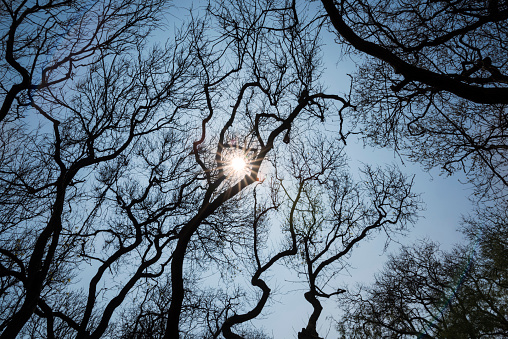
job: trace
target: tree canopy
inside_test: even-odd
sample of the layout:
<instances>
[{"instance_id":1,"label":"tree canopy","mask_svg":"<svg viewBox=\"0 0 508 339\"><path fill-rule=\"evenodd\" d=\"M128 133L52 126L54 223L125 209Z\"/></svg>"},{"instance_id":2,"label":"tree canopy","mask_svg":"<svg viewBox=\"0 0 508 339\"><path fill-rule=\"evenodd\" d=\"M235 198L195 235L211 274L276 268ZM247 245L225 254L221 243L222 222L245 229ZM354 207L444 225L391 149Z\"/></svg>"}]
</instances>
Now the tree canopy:
<instances>
[{"instance_id":1,"label":"tree canopy","mask_svg":"<svg viewBox=\"0 0 508 339\"><path fill-rule=\"evenodd\" d=\"M264 314L275 291L268 278L280 264L295 272L305 286L302 296L313 308L298 337L319 338L317 324L323 308L321 300L346 293L338 277L356 245L382 232L390 236L407 230L416 221L422 206L411 177L394 166L365 165L357 174L350 171L346 155L346 138L356 133L375 145L389 146L427 167L441 166L450 173L465 168L478 190L479 200L497 203L506 198L506 48L507 2L434 2L330 1L312 2L281 0L205 1L187 12L167 0L11 1L0 3L1 58L0 63L0 338L266 338L266 334L249 323ZM356 51L363 62L353 80L351 93L329 93L323 79L322 35L325 29L332 31L346 53ZM325 126L337 120L336 133L325 132ZM182 15L176 28L169 18Z\"/></svg>"},{"instance_id":2,"label":"tree canopy","mask_svg":"<svg viewBox=\"0 0 508 339\"><path fill-rule=\"evenodd\" d=\"M506 200L507 146L506 139L508 90L507 79L508 3L503 1L345 1L321 0L329 20L329 29L334 32L338 41L346 44L346 49L362 57L354 86L357 111L353 114L361 124L362 133L368 143L379 146L388 146L427 168L439 167L449 174L464 170L477 190L477 196L486 200Z\"/></svg>"},{"instance_id":3,"label":"tree canopy","mask_svg":"<svg viewBox=\"0 0 508 339\"><path fill-rule=\"evenodd\" d=\"M505 338L508 334L508 322L506 318L508 303L506 291L508 287L508 269L506 255L508 249L506 241L507 225L506 205L487 211L483 211L475 218L465 220L463 231L470 240L469 246L457 246L449 251L440 251L435 243L428 241L405 247L397 254L390 257L385 267L376 277L374 284L370 286L363 286L356 291L341 296L340 304L345 312L338 324L344 338L477 338Z\"/></svg>"}]
</instances>

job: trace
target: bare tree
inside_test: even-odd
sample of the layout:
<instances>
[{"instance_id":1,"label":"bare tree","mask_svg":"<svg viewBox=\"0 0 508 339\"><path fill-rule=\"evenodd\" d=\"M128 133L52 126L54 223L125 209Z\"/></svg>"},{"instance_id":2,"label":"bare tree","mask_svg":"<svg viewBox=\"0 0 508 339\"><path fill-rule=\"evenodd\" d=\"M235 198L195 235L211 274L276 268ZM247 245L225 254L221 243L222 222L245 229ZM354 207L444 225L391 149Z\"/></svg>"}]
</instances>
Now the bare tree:
<instances>
[{"instance_id":1,"label":"bare tree","mask_svg":"<svg viewBox=\"0 0 508 339\"><path fill-rule=\"evenodd\" d=\"M505 85L507 81L506 68L506 47L503 42L507 32L504 23L508 18L508 4L503 1L482 1L478 2L460 1L445 2L441 1L396 2L378 1L343 1L321 0L334 30L342 40L350 44L356 49L386 63L393 68L394 73L390 73L394 91L400 91L409 85L408 90L414 89L419 83L418 90L422 92L435 92L446 91L472 102L488 104L506 104L508 90ZM397 82L397 74L402 78Z\"/></svg>"},{"instance_id":2,"label":"bare tree","mask_svg":"<svg viewBox=\"0 0 508 339\"><path fill-rule=\"evenodd\" d=\"M361 131L367 142L380 146L389 146L428 168L442 167L448 174L463 169L475 186L479 197L490 199L502 199L506 198L507 148L506 136L507 118L507 38L508 4L504 1L395 1L343 1L321 0L330 25L338 40L346 44L345 48L367 56L357 73L354 87L357 112L354 116L361 122Z\"/></svg>"},{"instance_id":3,"label":"bare tree","mask_svg":"<svg viewBox=\"0 0 508 339\"><path fill-rule=\"evenodd\" d=\"M415 221L419 205L418 197L411 191L412 182L393 167L385 169L366 167L357 183L348 172L344 156L336 141L331 143L321 141L300 139L301 144L291 151L291 161L290 172L296 185L295 194L289 194L289 188L285 189L292 204L287 227L294 230L298 254L287 259L288 264L301 275L306 277L308 289L304 294L305 299L312 305L313 309L307 324L298 335L299 338L318 338L317 323L323 309L320 299L334 297L346 291L338 284L336 276L347 267L347 261L357 244L383 230L389 237L397 232L405 230L406 225Z\"/></svg>"},{"instance_id":4,"label":"bare tree","mask_svg":"<svg viewBox=\"0 0 508 339\"><path fill-rule=\"evenodd\" d=\"M149 338L265 336L261 331L250 328L248 322L261 314L272 292L263 277L275 264L296 255L300 249L309 254L301 205L314 206L309 198L309 182L330 192L331 208L344 198L359 209L356 222L364 227L341 239L342 253L325 241L323 253L331 255L327 263L310 262L319 266L310 273L312 294L327 285L318 281L328 265L342 257L373 228L398 227L413 214L415 206L409 184L393 172L371 172L364 192L370 208L340 189L351 184L342 173L343 157L336 142L328 153L322 143L314 143L306 137L319 132L318 126L332 115L352 107L348 98L326 93L320 85L320 17L306 16L307 8L292 1L267 1L221 2L198 10L167 42L151 42L150 32L158 25L166 3L126 1L120 2L96 1L82 5L72 2L2 3L2 25L8 21L3 38L1 142L0 157L0 339L21 336L53 338ZM258 294L253 295L236 283L221 282L218 288L208 286L205 277L218 273L222 279L242 266ZM283 248L267 249L267 232L283 215L290 215ZM292 178L278 175L293 172L297 163L283 154L305 154L306 151L318 157L299 159L307 172ZM283 189L296 182L298 198ZM339 231L347 221L336 216ZM293 204L282 206L289 196ZM316 244L323 234L315 233ZM396 215L387 215L393 207Z\"/></svg>"},{"instance_id":5,"label":"bare tree","mask_svg":"<svg viewBox=\"0 0 508 339\"><path fill-rule=\"evenodd\" d=\"M46 337L56 337L70 328L83 335L87 328L87 311L78 295L62 296L61 291L74 275L72 268L76 268L83 261L74 257L90 259L86 241L90 222L100 214L101 202L87 211L95 195L93 183L86 180L89 175L111 186L113 177L126 162L125 154L130 152L143 135L161 130L175 122L174 113L162 118L157 111L168 102L169 92L179 86L181 68L187 68L185 60L175 55L164 81L148 71L161 68L162 55L150 54L151 61L132 58L155 22L156 14L163 6L164 2L90 2L83 7L73 2L49 2L45 4L16 2L2 4L2 23L7 28L2 34L3 47L2 82L2 182L2 278L8 283L1 296L4 301L1 329L3 338L13 338L24 328L30 332L29 319L45 319ZM88 66L89 74L74 82L66 82ZM71 315L81 317L80 311L85 311L83 323ZM69 308L63 312L54 308L53 304ZM90 231L102 235L101 230ZM126 249L120 246L119 253ZM84 207L76 212L77 206Z\"/></svg>"},{"instance_id":6,"label":"bare tree","mask_svg":"<svg viewBox=\"0 0 508 339\"><path fill-rule=\"evenodd\" d=\"M50 0L41 2L23 1L2 2L0 13L2 20L2 54L0 66L2 77L1 89L2 103L0 110L0 120L13 119L23 114L25 108L33 105L45 91L60 87L68 80L73 78L92 62L109 55L122 53L140 42L154 27L160 17L156 14L167 5L167 1L137 1L133 0L111 1L90 1L83 3L68 0L54 1Z\"/></svg>"}]
</instances>

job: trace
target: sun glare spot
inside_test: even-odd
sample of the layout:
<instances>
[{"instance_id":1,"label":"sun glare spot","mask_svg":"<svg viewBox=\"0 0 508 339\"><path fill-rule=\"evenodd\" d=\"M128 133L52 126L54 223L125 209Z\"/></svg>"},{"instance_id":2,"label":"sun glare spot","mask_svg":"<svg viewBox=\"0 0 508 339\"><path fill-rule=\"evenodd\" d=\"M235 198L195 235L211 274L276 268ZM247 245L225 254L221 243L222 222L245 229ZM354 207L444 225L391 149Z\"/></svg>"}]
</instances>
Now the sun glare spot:
<instances>
[{"instance_id":1,"label":"sun glare spot","mask_svg":"<svg viewBox=\"0 0 508 339\"><path fill-rule=\"evenodd\" d=\"M243 172L245 169L247 165L245 161L242 157L236 157L231 160L231 168L236 172Z\"/></svg>"}]
</instances>

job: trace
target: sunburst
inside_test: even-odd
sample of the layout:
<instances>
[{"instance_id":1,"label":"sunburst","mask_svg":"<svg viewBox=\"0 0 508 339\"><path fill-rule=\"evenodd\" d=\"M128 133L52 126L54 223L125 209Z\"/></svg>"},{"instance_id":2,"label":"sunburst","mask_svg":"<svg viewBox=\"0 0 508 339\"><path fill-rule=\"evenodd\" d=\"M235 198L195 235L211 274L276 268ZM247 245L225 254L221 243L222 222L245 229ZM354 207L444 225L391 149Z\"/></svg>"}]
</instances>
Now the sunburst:
<instances>
[{"instance_id":1,"label":"sunburst","mask_svg":"<svg viewBox=\"0 0 508 339\"><path fill-rule=\"evenodd\" d=\"M232 154L230 158L227 162L226 168L229 177L235 180L242 178L246 175L250 173L249 161L243 152L234 152L237 154Z\"/></svg>"},{"instance_id":2,"label":"sunburst","mask_svg":"<svg viewBox=\"0 0 508 339\"><path fill-rule=\"evenodd\" d=\"M230 182L235 182L246 177L247 176L252 175L253 168L252 161L255 159L258 149L257 147L252 147L252 141L247 142L248 146L242 144L238 142L236 137L235 137L225 144L220 153L220 162L221 168Z\"/></svg>"},{"instance_id":3,"label":"sunburst","mask_svg":"<svg viewBox=\"0 0 508 339\"><path fill-rule=\"evenodd\" d=\"M243 157L239 156L235 156L231 161L230 165L231 169L235 172L244 172L247 166L247 164Z\"/></svg>"}]
</instances>

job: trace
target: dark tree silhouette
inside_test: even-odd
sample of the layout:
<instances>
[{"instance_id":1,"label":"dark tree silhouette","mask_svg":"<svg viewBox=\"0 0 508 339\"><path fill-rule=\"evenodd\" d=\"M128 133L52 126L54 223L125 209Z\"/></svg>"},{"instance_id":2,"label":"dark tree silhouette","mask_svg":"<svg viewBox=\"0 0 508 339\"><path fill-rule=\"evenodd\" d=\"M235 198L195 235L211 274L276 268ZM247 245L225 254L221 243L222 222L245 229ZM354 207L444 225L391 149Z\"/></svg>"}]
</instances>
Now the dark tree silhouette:
<instances>
[{"instance_id":1,"label":"dark tree silhouette","mask_svg":"<svg viewBox=\"0 0 508 339\"><path fill-rule=\"evenodd\" d=\"M336 285L334 277L343 270L351 253L356 245L367 237L371 237L374 232L384 231L391 235L395 230L402 231L408 222L413 222L419 206L415 196L411 192L411 182L393 168L384 170L367 167L363 172L363 179L356 185L347 174L326 178L327 183L325 186L328 192L319 192L317 186L311 186L322 178L303 177L301 171L298 176L300 183L300 200L304 203L296 209L298 217L297 237L299 245L301 263L294 268L307 277L308 291L303 295L313 308L306 327L299 333L299 338L318 338L317 323L323 308L318 298L330 298L346 291ZM331 206L327 210L321 206Z\"/></svg>"},{"instance_id":2,"label":"dark tree silhouette","mask_svg":"<svg viewBox=\"0 0 508 339\"><path fill-rule=\"evenodd\" d=\"M508 170L506 132L508 117L506 106L508 98L508 65L506 40L508 42L508 3L504 1L362 1L344 1L322 0L326 16L337 39L347 45L349 49L366 57L355 78L354 90L356 94L354 102L359 108L354 115L361 124L361 131L370 144L388 146L429 168L442 167L448 174L463 169L477 189L477 196L486 199L505 199L508 185L506 174Z\"/></svg>"},{"instance_id":3,"label":"dark tree silhouette","mask_svg":"<svg viewBox=\"0 0 508 339\"><path fill-rule=\"evenodd\" d=\"M91 1L79 2L69 0L51 1L17 1L3 2L0 8L2 40L2 57L0 63L2 78L1 86L2 104L0 111L0 120L11 119L23 114L26 107L36 107L39 97L50 90L54 91L64 85L66 81L73 78L92 62L97 62L109 55L118 54L136 45L155 27L160 16L156 14L167 5L167 1L146 1L124 0L112 2Z\"/></svg>"},{"instance_id":4,"label":"dark tree silhouette","mask_svg":"<svg viewBox=\"0 0 508 339\"><path fill-rule=\"evenodd\" d=\"M463 230L471 241L470 246L456 246L453 250L446 252L440 251L435 243L423 241L412 247L404 247L399 254L392 256L372 286L365 286L356 292L342 295L340 302L345 313L339 322L339 328L344 338L377 338L382 337L405 338L477 338L485 337L494 338L505 338L508 334L506 290L508 282L506 253L508 249L506 244L507 222L506 205L493 210L480 212L476 218L465 221Z\"/></svg>"},{"instance_id":5,"label":"dark tree silhouette","mask_svg":"<svg viewBox=\"0 0 508 339\"><path fill-rule=\"evenodd\" d=\"M2 32L0 149L0 338L30 337L43 338L93 338L264 337L263 332L250 328L249 321L261 315L272 292L263 276L276 265L305 252L310 290L307 299L312 303L337 291L336 283L328 282L334 265L375 228L394 233L412 219L419 205L408 181L396 171L366 170L365 183L356 185L346 173L338 141L315 141L323 122L352 108L348 97L325 93L320 83L320 17L306 15L308 8L293 1L225 1L195 11L180 29L165 28L162 21L168 4L163 1L50 1L3 1L0 11ZM279 247L269 247L268 233L287 217L281 233L284 240ZM319 189L330 202L319 214L310 192ZM259 294L228 278L241 269ZM318 217L321 212L328 219L323 227L306 219ZM317 310L306 329L316 334ZM156 41L160 29L171 34L167 41ZM219 281L213 288L207 278ZM353 211L339 211L352 205Z\"/></svg>"},{"instance_id":6,"label":"dark tree silhouette","mask_svg":"<svg viewBox=\"0 0 508 339\"><path fill-rule=\"evenodd\" d=\"M508 4L504 1L418 1L414 2L404 1L391 2L383 1L345 1L321 0L334 29L340 38L358 50L386 63L394 70L388 74L393 91L400 91L407 86L415 92L430 93L445 91L470 101L487 104L508 103L508 95L506 68L506 47L503 42L507 32L505 23L508 18Z\"/></svg>"},{"instance_id":7,"label":"dark tree silhouette","mask_svg":"<svg viewBox=\"0 0 508 339\"><path fill-rule=\"evenodd\" d=\"M253 331L238 326L259 315L271 292L260 276L282 258L297 253L295 231L286 232L293 245L263 259L260 253L271 214L279 208L277 185L260 179L260 170L280 142L290 145L314 120L324 121L332 100L348 108L348 100L321 92L318 81L318 29L308 29L303 15L298 18L295 3L229 3L210 8L204 18L193 20L164 45L149 47L147 38L165 4L140 2L92 2L85 4L49 1L45 4L9 3L2 6L3 40L1 167L1 290L2 312L0 328L2 339L21 335L52 338L96 338L117 335L116 323L124 336L177 338L180 334L236 337ZM204 289L199 277L213 266L224 272L253 257L257 259L251 283L262 290L262 296L248 312L244 292L239 289L232 293ZM245 169L233 169L230 163L235 155L248 159ZM262 202L271 195L271 203Z\"/></svg>"},{"instance_id":8,"label":"dark tree silhouette","mask_svg":"<svg viewBox=\"0 0 508 339\"><path fill-rule=\"evenodd\" d=\"M400 254L390 259L385 270L378 276L374 285L361 290L356 294L341 294L345 315L339 323L344 338L387 337L401 338L418 337L453 338L506 337L505 278L501 272L506 270L504 261L500 259L504 246L505 213L507 192L508 148L506 129L508 125L507 98L507 70L508 3L504 1L346 1L322 0L323 13L338 42L344 44L344 51L360 57L361 63L353 84L353 102L357 110L351 114L365 142L372 145L391 148L427 169L441 167L446 174L463 170L476 190L473 199L487 204L479 206L480 216L477 221L468 220L471 246L480 241L481 247L472 259L469 249L457 246L451 253L443 253L431 242L404 248ZM477 240L478 234L492 234L489 238ZM497 251L487 250L489 241Z\"/></svg>"}]
</instances>

